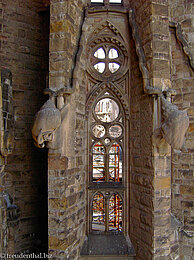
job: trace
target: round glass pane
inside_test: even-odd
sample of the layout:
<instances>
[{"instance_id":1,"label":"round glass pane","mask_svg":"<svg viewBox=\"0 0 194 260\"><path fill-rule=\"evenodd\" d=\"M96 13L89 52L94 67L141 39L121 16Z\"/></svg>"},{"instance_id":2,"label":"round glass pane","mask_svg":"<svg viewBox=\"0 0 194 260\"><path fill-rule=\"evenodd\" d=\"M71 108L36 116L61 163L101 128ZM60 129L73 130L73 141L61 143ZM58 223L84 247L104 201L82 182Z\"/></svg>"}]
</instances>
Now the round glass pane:
<instances>
[{"instance_id":1,"label":"round glass pane","mask_svg":"<svg viewBox=\"0 0 194 260\"><path fill-rule=\"evenodd\" d=\"M122 127L118 125L114 125L109 128L109 133L111 137L116 138L120 137L122 134Z\"/></svg>"},{"instance_id":2,"label":"round glass pane","mask_svg":"<svg viewBox=\"0 0 194 260\"><path fill-rule=\"evenodd\" d=\"M94 56L100 59L104 59L105 57L105 52L103 48L99 48L94 54Z\"/></svg>"},{"instance_id":3,"label":"round glass pane","mask_svg":"<svg viewBox=\"0 0 194 260\"><path fill-rule=\"evenodd\" d=\"M94 67L99 73L103 73L105 69L105 63L104 62L100 62L96 64L95 63Z\"/></svg>"},{"instance_id":4,"label":"round glass pane","mask_svg":"<svg viewBox=\"0 0 194 260\"><path fill-rule=\"evenodd\" d=\"M92 129L93 133L96 138L100 138L104 136L105 132L105 129L103 125L95 125Z\"/></svg>"},{"instance_id":5,"label":"round glass pane","mask_svg":"<svg viewBox=\"0 0 194 260\"><path fill-rule=\"evenodd\" d=\"M109 138L105 138L104 142L105 142L106 145L109 145L110 141L110 139Z\"/></svg>"},{"instance_id":6,"label":"round glass pane","mask_svg":"<svg viewBox=\"0 0 194 260\"><path fill-rule=\"evenodd\" d=\"M109 63L109 70L112 72L110 73L115 73L120 67L120 65L116 63L112 62L113 63Z\"/></svg>"},{"instance_id":7,"label":"round glass pane","mask_svg":"<svg viewBox=\"0 0 194 260\"><path fill-rule=\"evenodd\" d=\"M109 50L109 54L108 55L110 59L113 59L118 58L118 51L117 50L112 48L112 49Z\"/></svg>"},{"instance_id":8,"label":"round glass pane","mask_svg":"<svg viewBox=\"0 0 194 260\"><path fill-rule=\"evenodd\" d=\"M115 120L118 117L119 113L119 108L116 102L113 100L109 98L104 98L97 102L95 109L95 113L98 119L102 121L103 122L111 122Z\"/></svg>"}]
</instances>

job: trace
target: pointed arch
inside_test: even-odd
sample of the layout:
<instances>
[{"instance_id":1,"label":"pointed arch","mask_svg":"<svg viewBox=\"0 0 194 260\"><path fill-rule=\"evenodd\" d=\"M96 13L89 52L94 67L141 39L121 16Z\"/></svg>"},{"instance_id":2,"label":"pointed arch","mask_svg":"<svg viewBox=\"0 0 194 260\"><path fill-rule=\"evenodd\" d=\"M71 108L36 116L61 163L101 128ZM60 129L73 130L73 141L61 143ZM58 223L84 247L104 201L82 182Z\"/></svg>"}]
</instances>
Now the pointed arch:
<instances>
[{"instance_id":1,"label":"pointed arch","mask_svg":"<svg viewBox=\"0 0 194 260\"><path fill-rule=\"evenodd\" d=\"M123 225L123 200L120 194L116 192L117 193L114 193L110 196L108 204L109 204L109 231L122 231Z\"/></svg>"},{"instance_id":2,"label":"pointed arch","mask_svg":"<svg viewBox=\"0 0 194 260\"><path fill-rule=\"evenodd\" d=\"M112 196L119 200L122 205L124 204L124 197L127 198L128 194L126 188L129 182L128 169L128 150L129 126L128 122L130 113L129 94L129 70L130 66L129 61L129 43L126 29L120 28L120 25L116 23L115 14L111 11L110 15L105 17L105 12L100 13L99 19L100 23L96 24L95 20L91 20L91 27L89 28L87 40L85 48L87 56L87 67L86 71L87 81L86 112L87 150L88 165L87 169L88 175L88 190L87 192L90 203L92 201L96 193L100 192L104 195L105 203L105 233L109 231L109 201ZM113 231L127 233L127 227L128 223L119 217L118 226L116 229L112 229ZM94 154L92 149L95 144L100 142L104 149L104 154ZM92 209L92 204L90 204L90 210L89 231L93 232L92 227L93 216ZM93 13L97 14L98 11L88 10L88 14L92 18ZM127 20L127 16L120 11L121 19ZM128 216L126 212L122 211L122 215ZM103 64L103 67L99 67Z\"/></svg>"},{"instance_id":3,"label":"pointed arch","mask_svg":"<svg viewBox=\"0 0 194 260\"><path fill-rule=\"evenodd\" d=\"M91 38L92 36L92 38L98 35L110 35L114 36L113 35L118 38L120 38L120 41L124 42L124 38L120 32L112 22L107 19L105 20L103 20L100 24L96 25L94 29L90 35Z\"/></svg>"},{"instance_id":4,"label":"pointed arch","mask_svg":"<svg viewBox=\"0 0 194 260\"><path fill-rule=\"evenodd\" d=\"M89 92L87 96L86 105L86 111L90 111L95 100L96 100L100 97L103 96L104 93L108 92L114 97L118 100L119 103L122 108L125 115L126 119L129 119L130 112L129 107L130 107L129 103L129 99L123 93L120 89L118 85L116 83L112 83L97 83Z\"/></svg>"},{"instance_id":5,"label":"pointed arch","mask_svg":"<svg viewBox=\"0 0 194 260\"><path fill-rule=\"evenodd\" d=\"M92 197L92 217L91 230L96 231L105 231L105 200L104 195L100 192L95 192Z\"/></svg>"}]
</instances>

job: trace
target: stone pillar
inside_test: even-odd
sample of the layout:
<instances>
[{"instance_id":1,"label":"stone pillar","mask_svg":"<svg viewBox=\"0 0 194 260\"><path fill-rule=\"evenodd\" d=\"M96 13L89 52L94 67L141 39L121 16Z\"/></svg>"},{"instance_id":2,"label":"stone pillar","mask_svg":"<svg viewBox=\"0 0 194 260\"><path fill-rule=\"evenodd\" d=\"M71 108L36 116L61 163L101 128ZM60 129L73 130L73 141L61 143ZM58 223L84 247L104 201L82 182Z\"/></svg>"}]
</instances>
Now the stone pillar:
<instances>
[{"instance_id":1,"label":"stone pillar","mask_svg":"<svg viewBox=\"0 0 194 260\"><path fill-rule=\"evenodd\" d=\"M139 259L157 259L161 257L168 258L170 253L170 231L171 193L171 151L170 147L163 139L156 149L152 135L156 129L160 129L161 125L161 117L160 98L156 95L145 98L140 98L142 94L139 89L139 97L137 96L138 90L138 82L134 85L134 78L131 83L131 98L132 102L131 113L131 136L133 136L134 142L131 146L131 167L132 183L131 188L132 192L131 211L131 224L132 222L131 234ZM139 0L131 3L131 7L135 9L137 23L142 46L145 55L144 59L139 57L139 62L144 62L145 70L141 70L145 83L146 79L150 87L155 88L159 92L167 91L171 87L170 78L169 40L168 0L160 1L156 0L144 1ZM144 72L147 69L149 76L145 78ZM140 131L138 123L133 123L139 119L140 125ZM137 45L136 50L141 47ZM137 74L132 71L133 75ZM133 104L134 97L136 99ZM132 67L134 67L134 61ZM137 147L140 141L140 145Z\"/></svg>"},{"instance_id":2,"label":"stone pillar","mask_svg":"<svg viewBox=\"0 0 194 260\"><path fill-rule=\"evenodd\" d=\"M160 143L158 148L153 148L154 183L153 206L153 223L154 233L153 246L154 250L153 255L154 259L158 259L162 257L168 258L170 254L170 235L171 215L170 217L171 209L171 148L163 139ZM168 7L168 1L161 1L153 0L152 3L152 59L150 73L153 87L160 88L163 92L171 88L170 76L169 41L169 30ZM158 111L154 113L153 124L153 130L160 126L161 118L155 118L161 113ZM156 97L155 102L157 105L154 109L160 106L160 99Z\"/></svg>"},{"instance_id":3,"label":"stone pillar","mask_svg":"<svg viewBox=\"0 0 194 260\"><path fill-rule=\"evenodd\" d=\"M83 5L88 1L69 1L63 0L59 1L51 0L50 9L50 57L49 62L50 66L49 81L49 88L52 94L52 100L61 114L61 121L60 130L56 132L57 142L61 147L53 150L52 141L49 147L48 160L48 225L49 253L58 259L69 259L70 256L73 259L78 259L79 252L79 248L82 244L85 232L85 205L86 201L85 194L85 167L84 163L85 149L84 124L85 102L85 96L84 73L77 68L78 74L74 73L77 62L79 63L77 55L79 50L79 43L81 34L84 11Z\"/></svg>"}]
</instances>

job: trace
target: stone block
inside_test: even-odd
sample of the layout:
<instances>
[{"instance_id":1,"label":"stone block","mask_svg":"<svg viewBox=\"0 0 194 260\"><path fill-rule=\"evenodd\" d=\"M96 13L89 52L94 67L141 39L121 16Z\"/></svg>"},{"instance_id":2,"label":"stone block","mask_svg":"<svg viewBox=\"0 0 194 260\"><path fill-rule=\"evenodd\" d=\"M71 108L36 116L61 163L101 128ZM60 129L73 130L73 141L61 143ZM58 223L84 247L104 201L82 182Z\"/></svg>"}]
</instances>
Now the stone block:
<instances>
[{"instance_id":1,"label":"stone block","mask_svg":"<svg viewBox=\"0 0 194 260\"><path fill-rule=\"evenodd\" d=\"M156 34L168 37L168 31L169 33L168 26L168 18L164 18L157 16L153 16L152 28L153 32L154 33L158 33Z\"/></svg>"},{"instance_id":2,"label":"stone block","mask_svg":"<svg viewBox=\"0 0 194 260\"><path fill-rule=\"evenodd\" d=\"M194 187L191 185L192 186L188 185L180 185L180 193L183 195L189 195L194 196Z\"/></svg>"},{"instance_id":3,"label":"stone block","mask_svg":"<svg viewBox=\"0 0 194 260\"><path fill-rule=\"evenodd\" d=\"M165 79L168 74L169 77L169 71L170 67L169 65L169 61L165 60L154 59L153 62L153 68L155 78L156 76L156 72L158 72L158 73L162 78L162 75ZM167 78L169 78L168 76Z\"/></svg>"},{"instance_id":4,"label":"stone block","mask_svg":"<svg viewBox=\"0 0 194 260\"><path fill-rule=\"evenodd\" d=\"M168 53L169 47L169 43L168 41L154 40L153 41L153 51Z\"/></svg>"},{"instance_id":5,"label":"stone block","mask_svg":"<svg viewBox=\"0 0 194 260\"><path fill-rule=\"evenodd\" d=\"M59 250L65 250L69 245L67 239L60 240L57 236L49 236L49 249L52 250L52 249Z\"/></svg>"},{"instance_id":6,"label":"stone block","mask_svg":"<svg viewBox=\"0 0 194 260\"><path fill-rule=\"evenodd\" d=\"M152 14L155 15L162 16L166 16L167 18L168 14L168 6L162 4L158 4L154 3L152 5Z\"/></svg>"},{"instance_id":7,"label":"stone block","mask_svg":"<svg viewBox=\"0 0 194 260\"><path fill-rule=\"evenodd\" d=\"M50 32L52 33L61 32L65 30L65 23L64 25L65 21L61 20L63 21L57 21L50 24Z\"/></svg>"},{"instance_id":8,"label":"stone block","mask_svg":"<svg viewBox=\"0 0 194 260\"><path fill-rule=\"evenodd\" d=\"M51 170L66 170L68 166L68 158L64 156L62 157L58 156L54 157L55 156L49 156L48 159L48 169Z\"/></svg>"},{"instance_id":9,"label":"stone block","mask_svg":"<svg viewBox=\"0 0 194 260\"><path fill-rule=\"evenodd\" d=\"M51 8L51 12L52 16L57 16L61 14L66 14L68 10L68 2L66 1L60 1L58 2L52 3Z\"/></svg>"},{"instance_id":10,"label":"stone block","mask_svg":"<svg viewBox=\"0 0 194 260\"><path fill-rule=\"evenodd\" d=\"M49 198L48 203L50 209L63 209L63 210L67 208L67 199L65 198L59 198L61 199L57 198Z\"/></svg>"},{"instance_id":11,"label":"stone block","mask_svg":"<svg viewBox=\"0 0 194 260\"><path fill-rule=\"evenodd\" d=\"M171 177L163 177L161 178L155 178L154 181L154 186L156 190L165 189L170 189L171 185Z\"/></svg>"},{"instance_id":12,"label":"stone block","mask_svg":"<svg viewBox=\"0 0 194 260\"><path fill-rule=\"evenodd\" d=\"M64 51L69 49L70 45L69 38L70 38L68 34L67 37L63 38L51 38L50 41L50 51L53 52Z\"/></svg>"}]
</instances>

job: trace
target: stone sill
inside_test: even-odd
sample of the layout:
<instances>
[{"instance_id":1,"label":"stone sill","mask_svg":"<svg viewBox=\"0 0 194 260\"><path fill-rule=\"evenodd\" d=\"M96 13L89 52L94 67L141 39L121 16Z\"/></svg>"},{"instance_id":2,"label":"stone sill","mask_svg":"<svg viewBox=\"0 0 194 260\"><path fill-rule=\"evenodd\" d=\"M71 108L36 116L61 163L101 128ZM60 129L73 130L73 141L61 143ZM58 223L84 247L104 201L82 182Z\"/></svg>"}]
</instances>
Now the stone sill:
<instances>
[{"instance_id":1,"label":"stone sill","mask_svg":"<svg viewBox=\"0 0 194 260\"><path fill-rule=\"evenodd\" d=\"M89 7L86 9L89 15L90 14L100 12L111 12L124 13L124 14L128 13L128 9L127 9L121 4L112 4L109 6L97 5L93 5Z\"/></svg>"},{"instance_id":2,"label":"stone sill","mask_svg":"<svg viewBox=\"0 0 194 260\"><path fill-rule=\"evenodd\" d=\"M88 189L94 190L97 189L110 189L112 190L117 189L121 189L121 190L125 188L122 182L94 182L90 184L89 183Z\"/></svg>"},{"instance_id":3,"label":"stone sill","mask_svg":"<svg viewBox=\"0 0 194 260\"><path fill-rule=\"evenodd\" d=\"M126 238L123 234L110 233L104 234L100 233L102 234L90 234L86 237L85 241L81 250L81 258L79 259L95 259L104 260L109 259L113 260L126 259L135 259L135 252L130 240Z\"/></svg>"}]
</instances>

